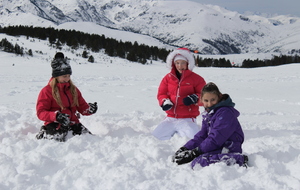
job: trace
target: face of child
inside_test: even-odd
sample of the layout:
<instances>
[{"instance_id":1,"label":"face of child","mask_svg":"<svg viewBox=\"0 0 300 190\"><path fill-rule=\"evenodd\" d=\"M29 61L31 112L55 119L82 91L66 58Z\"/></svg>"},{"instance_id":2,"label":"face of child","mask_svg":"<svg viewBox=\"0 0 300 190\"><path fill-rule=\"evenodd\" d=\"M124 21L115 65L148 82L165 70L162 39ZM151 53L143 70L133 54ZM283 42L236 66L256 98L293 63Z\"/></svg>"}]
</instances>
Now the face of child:
<instances>
[{"instance_id":1,"label":"face of child","mask_svg":"<svg viewBox=\"0 0 300 190\"><path fill-rule=\"evenodd\" d=\"M201 101L203 104L204 108L208 108L213 106L217 104L219 102L219 98L216 94L207 92L205 93L204 93L201 99Z\"/></svg>"},{"instance_id":2,"label":"face of child","mask_svg":"<svg viewBox=\"0 0 300 190\"><path fill-rule=\"evenodd\" d=\"M183 70L187 70L187 65L188 65L186 61L184 60L176 60L174 63L176 68L179 73L182 73Z\"/></svg>"},{"instance_id":3,"label":"face of child","mask_svg":"<svg viewBox=\"0 0 300 190\"><path fill-rule=\"evenodd\" d=\"M66 83L70 81L70 74L66 74L66 75L59 76L57 77L57 81L60 83Z\"/></svg>"}]
</instances>

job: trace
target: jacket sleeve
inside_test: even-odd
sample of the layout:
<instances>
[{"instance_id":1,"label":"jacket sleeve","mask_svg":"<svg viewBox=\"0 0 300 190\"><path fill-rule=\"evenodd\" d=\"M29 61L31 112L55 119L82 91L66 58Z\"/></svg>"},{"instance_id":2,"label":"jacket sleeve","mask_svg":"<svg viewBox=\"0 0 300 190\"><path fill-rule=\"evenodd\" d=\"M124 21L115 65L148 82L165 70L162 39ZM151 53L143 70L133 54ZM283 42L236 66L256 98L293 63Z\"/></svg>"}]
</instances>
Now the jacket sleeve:
<instances>
[{"instance_id":1,"label":"jacket sleeve","mask_svg":"<svg viewBox=\"0 0 300 190\"><path fill-rule=\"evenodd\" d=\"M52 104L52 96L51 92L47 91L45 86L45 88L42 89L39 94L36 106L37 116L40 120L47 122L52 122L56 121L56 111L51 110Z\"/></svg>"},{"instance_id":2,"label":"jacket sleeve","mask_svg":"<svg viewBox=\"0 0 300 190\"><path fill-rule=\"evenodd\" d=\"M82 96L82 95L79 89L77 87L78 100L79 106L78 104L77 111L83 115L92 115L89 112L89 106L88 104Z\"/></svg>"},{"instance_id":3,"label":"jacket sleeve","mask_svg":"<svg viewBox=\"0 0 300 190\"><path fill-rule=\"evenodd\" d=\"M201 95L201 92L203 88L206 84L205 80L204 80L200 75L198 80L197 80L198 82L196 86L195 87L195 91L199 98L198 103L199 106L203 106L203 105L200 99Z\"/></svg>"},{"instance_id":4,"label":"jacket sleeve","mask_svg":"<svg viewBox=\"0 0 300 190\"><path fill-rule=\"evenodd\" d=\"M233 123L235 119L233 112L228 109L221 109L215 113L216 115L217 113L216 118L210 131L209 132L208 137L201 143L199 148L205 153L205 152L209 152L220 149L222 148L224 144L230 137L235 131L235 125L233 125Z\"/></svg>"},{"instance_id":5,"label":"jacket sleeve","mask_svg":"<svg viewBox=\"0 0 300 190\"><path fill-rule=\"evenodd\" d=\"M189 140L184 146L185 147L190 150L191 150L197 147L200 147L201 143L207 138L207 133L208 133L207 131L208 129L206 125L202 125L202 127L200 131L195 135L193 139Z\"/></svg>"},{"instance_id":6,"label":"jacket sleeve","mask_svg":"<svg viewBox=\"0 0 300 190\"><path fill-rule=\"evenodd\" d=\"M170 98L168 94L168 83L167 76L165 76L162 80L159 86L158 91L157 97L159 105L161 106L163 104L164 100Z\"/></svg>"}]
</instances>

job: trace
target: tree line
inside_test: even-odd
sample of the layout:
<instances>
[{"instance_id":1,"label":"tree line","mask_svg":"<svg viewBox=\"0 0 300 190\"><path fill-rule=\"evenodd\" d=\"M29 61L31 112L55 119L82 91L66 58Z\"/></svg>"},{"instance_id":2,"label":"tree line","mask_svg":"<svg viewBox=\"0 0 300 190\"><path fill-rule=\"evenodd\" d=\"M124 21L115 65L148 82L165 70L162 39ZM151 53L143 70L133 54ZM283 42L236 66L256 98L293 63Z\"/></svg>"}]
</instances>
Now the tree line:
<instances>
[{"instance_id":1,"label":"tree line","mask_svg":"<svg viewBox=\"0 0 300 190\"><path fill-rule=\"evenodd\" d=\"M236 64L230 62L230 60L223 58L216 59L208 58L204 58L204 59L198 56L196 56L196 66L201 67L231 67L250 68L262 67L271 66L277 66L292 63L300 63L300 56L297 54L293 55L286 55L274 56L272 57L274 58L261 60L257 59L253 60L247 59L243 60L242 64L240 65L234 65Z\"/></svg>"},{"instance_id":2,"label":"tree line","mask_svg":"<svg viewBox=\"0 0 300 190\"><path fill-rule=\"evenodd\" d=\"M103 35L92 34L84 33L79 31L71 30L60 29L60 30L49 27L49 28L38 27L28 26L11 26L0 28L0 33L4 33L8 35L14 36L18 36L23 35L27 37L36 38L42 40L48 40L51 45L59 49L64 45L66 45L74 49L79 49L77 48L84 47L93 52L98 52L104 48L106 54L110 56L116 56L122 58L128 59L129 61L138 62L144 64L149 60L153 60L164 59L168 54L170 52L163 48L153 47L155 46L149 46L142 44L127 42L120 41L110 38L108 38Z\"/></svg>"},{"instance_id":3,"label":"tree line","mask_svg":"<svg viewBox=\"0 0 300 190\"><path fill-rule=\"evenodd\" d=\"M134 62L138 62L143 64L147 63L147 60L165 60L170 51L163 48L159 48L155 46L148 46L144 44L139 44L135 41L134 43L108 38L103 35L92 34L84 33L79 31L60 29L60 30L49 27L48 28L18 25L20 26L14 26L0 27L0 33L4 33L8 35L15 36L23 35L27 37L36 38L42 40L48 40L50 45L55 47L60 50L64 44L74 49L77 49L83 47L93 52L98 52L103 49L107 55L123 58ZM206 58L202 58L200 54L195 54L196 67L237 67L248 68L268 66L275 66L290 63L300 63L300 58L298 55L288 56L287 55L275 56L269 60L252 60L248 59L244 60L241 66L233 65L230 61L223 58L218 59ZM0 40L0 48L4 51L14 53L21 56L25 53L32 56L32 50L30 49L26 52L24 52L24 48L19 46L18 44L13 45L5 39ZM82 55L84 58L88 58L90 62L94 62L93 56L87 57L87 51L85 50Z\"/></svg>"},{"instance_id":4,"label":"tree line","mask_svg":"<svg viewBox=\"0 0 300 190\"><path fill-rule=\"evenodd\" d=\"M11 43L5 38L0 41L0 50L11 53L15 53L16 55L20 55L22 56L26 53L31 56L33 55L31 49L27 50L29 51L27 52L24 52L24 48L17 44L14 45Z\"/></svg>"},{"instance_id":5,"label":"tree line","mask_svg":"<svg viewBox=\"0 0 300 190\"><path fill-rule=\"evenodd\" d=\"M275 56L274 55L272 59L258 60L260 59L252 60L248 59L244 60L241 67L244 68L264 67L267 66L277 66L292 63L300 63L300 59L299 55L295 54L296 55L289 55L291 56L285 55Z\"/></svg>"}]
</instances>

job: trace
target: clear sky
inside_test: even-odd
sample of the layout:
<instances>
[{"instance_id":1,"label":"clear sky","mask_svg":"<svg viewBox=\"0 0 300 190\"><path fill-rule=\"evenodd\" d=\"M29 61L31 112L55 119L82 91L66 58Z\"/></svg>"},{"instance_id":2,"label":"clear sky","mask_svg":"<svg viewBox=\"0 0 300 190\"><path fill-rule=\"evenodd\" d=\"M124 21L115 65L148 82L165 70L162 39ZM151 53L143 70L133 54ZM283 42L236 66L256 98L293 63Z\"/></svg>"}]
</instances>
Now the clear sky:
<instances>
[{"instance_id":1,"label":"clear sky","mask_svg":"<svg viewBox=\"0 0 300 190\"><path fill-rule=\"evenodd\" d=\"M243 13L247 11L264 13L273 14L284 15L288 15L300 17L300 0L189 0L191 1L198 2L202 4L211 4L220 6L232 11L236 11L240 13Z\"/></svg>"}]
</instances>

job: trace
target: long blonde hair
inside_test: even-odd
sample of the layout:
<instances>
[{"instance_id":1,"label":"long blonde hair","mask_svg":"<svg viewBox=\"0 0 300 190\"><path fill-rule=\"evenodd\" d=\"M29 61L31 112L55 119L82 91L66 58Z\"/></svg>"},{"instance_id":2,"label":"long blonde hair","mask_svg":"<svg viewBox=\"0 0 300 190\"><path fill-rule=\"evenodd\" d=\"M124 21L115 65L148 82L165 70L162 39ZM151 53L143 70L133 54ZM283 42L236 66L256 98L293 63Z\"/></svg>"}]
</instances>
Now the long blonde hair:
<instances>
[{"instance_id":1,"label":"long blonde hair","mask_svg":"<svg viewBox=\"0 0 300 190\"><path fill-rule=\"evenodd\" d=\"M52 95L55 100L60 107L62 111L63 110L65 109L65 108L62 103L62 99L61 101L59 90L57 86L58 81L57 78L52 78L54 79L50 81L50 85L52 89ZM70 85L70 91L72 95L73 101L72 106L79 106L78 100L78 96L77 92L76 87L72 81L71 82L71 78L69 81Z\"/></svg>"}]
</instances>

